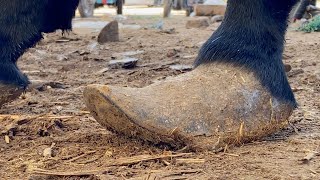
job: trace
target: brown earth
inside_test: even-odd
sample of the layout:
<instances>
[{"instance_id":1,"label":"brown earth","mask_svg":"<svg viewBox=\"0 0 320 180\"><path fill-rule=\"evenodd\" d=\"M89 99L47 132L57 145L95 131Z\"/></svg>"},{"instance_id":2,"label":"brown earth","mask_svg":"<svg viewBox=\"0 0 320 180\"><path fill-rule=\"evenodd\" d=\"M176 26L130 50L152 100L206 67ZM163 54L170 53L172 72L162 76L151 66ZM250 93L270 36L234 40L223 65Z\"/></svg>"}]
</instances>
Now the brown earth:
<instances>
[{"instance_id":1,"label":"brown earth","mask_svg":"<svg viewBox=\"0 0 320 180\"><path fill-rule=\"evenodd\" d=\"M312 151L320 151L320 33L307 34L295 31L291 28L288 33L284 61L292 66L292 70L287 74L300 106L290 120L296 124L268 138L238 147L226 147L224 152L208 152L181 154L184 150L174 151L161 146L157 147L132 139L127 139L107 131L94 120L85 107L82 98L83 88L89 84L109 84L121 86L142 87L170 76L174 76L186 72L169 68L171 64L191 65L201 45L219 25L214 24L204 29L185 29L186 18L178 15L164 21L164 32L150 27L161 18L154 16L130 16L123 24L138 24L145 28L137 30L131 29L122 29L120 33L120 41L101 45L96 43L98 31L78 29L62 37L60 33L47 35L36 47L29 50L19 61L19 67L33 80L37 80L30 90L19 99L1 108L0 115L0 179L320 179L320 158ZM137 68L125 69L117 67L106 69L110 60L121 59L121 52L142 51L131 56L139 59ZM316 155L309 161L301 160L308 155ZM49 154L46 158L42 154Z\"/></svg>"}]
</instances>

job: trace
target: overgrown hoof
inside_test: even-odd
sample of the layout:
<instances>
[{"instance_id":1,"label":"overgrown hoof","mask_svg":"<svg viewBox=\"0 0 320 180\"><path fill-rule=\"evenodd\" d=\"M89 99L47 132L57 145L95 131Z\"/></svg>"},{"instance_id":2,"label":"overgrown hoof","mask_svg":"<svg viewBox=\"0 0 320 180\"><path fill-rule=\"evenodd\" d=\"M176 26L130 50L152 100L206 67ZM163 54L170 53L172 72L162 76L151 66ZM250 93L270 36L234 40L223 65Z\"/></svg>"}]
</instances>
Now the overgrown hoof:
<instances>
[{"instance_id":1,"label":"overgrown hoof","mask_svg":"<svg viewBox=\"0 0 320 180\"><path fill-rule=\"evenodd\" d=\"M195 150L210 150L219 148L228 145L238 145L249 141L256 140L271 134L287 126L287 120L291 114L294 108L290 103L284 102L274 98L270 94L260 83L256 78L253 73L244 69L218 64L202 65L190 72L143 88L127 88L111 86L95 85L91 85L86 88L84 92L85 103L97 121L107 129L129 137L136 137L155 144L164 143L176 148L181 148L188 147Z\"/></svg>"},{"instance_id":2,"label":"overgrown hoof","mask_svg":"<svg viewBox=\"0 0 320 180\"><path fill-rule=\"evenodd\" d=\"M0 82L0 109L3 104L8 103L18 98L25 90L25 88L24 87L20 87L12 84L1 84Z\"/></svg>"}]
</instances>

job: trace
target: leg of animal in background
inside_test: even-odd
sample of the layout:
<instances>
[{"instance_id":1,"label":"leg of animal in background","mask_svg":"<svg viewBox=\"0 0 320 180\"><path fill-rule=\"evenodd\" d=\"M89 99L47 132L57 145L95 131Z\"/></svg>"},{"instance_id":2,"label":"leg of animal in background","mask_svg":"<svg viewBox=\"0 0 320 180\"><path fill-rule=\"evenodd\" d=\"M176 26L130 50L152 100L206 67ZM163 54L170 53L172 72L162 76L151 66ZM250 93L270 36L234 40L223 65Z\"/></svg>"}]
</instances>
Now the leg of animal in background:
<instances>
[{"instance_id":1,"label":"leg of animal in background","mask_svg":"<svg viewBox=\"0 0 320 180\"><path fill-rule=\"evenodd\" d=\"M302 18L303 18L304 15L306 11L308 5L310 5L310 0L301 0L301 1L298 5L294 13L294 21L299 20Z\"/></svg>"},{"instance_id":2,"label":"leg of animal in background","mask_svg":"<svg viewBox=\"0 0 320 180\"><path fill-rule=\"evenodd\" d=\"M96 0L80 0L78 8L80 16L84 18L91 17L93 17L94 13L95 5Z\"/></svg>"},{"instance_id":3,"label":"leg of animal in background","mask_svg":"<svg viewBox=\"0 0 320 180\"><path fill-rule=\"evenodd\" d=\"M97 121L108 129L132 137L136 137L157 144L165 143L176 148L181 148L186 146L196 149L215 149L230 144L235 145L258 139L275 132L287 125L287 120L297 104L285 74L282 58L288 17L291 9L295 4L296 0L281 1L277 0L228 0L227 10L223 21L221 25L202 47L195 62L196 68L191 72L153 84L143 88L126 88L113 86L91 85L85 89L84 94L86 104Z\"/></svg>"},{"instance_id":4,"label":"leg of animal in background","mask_svg":"<svg viewBox=\"0 0 320 180\"><path fill-rule=\"evenodd\" d=\"M123 10L124 0L118 0L116 1L117 11L117 15L122 15L123 14Z\"/></svg>"},{"instance_id":5,"label":"leg of animal in background","mask_svg":"<svg viewBox=\"0 0 320 180\"><path fill-rule=\"evenodd\" d=\"M314 6L316 6L316 4L317 0L310 0L310 4Z\"/></svg>"},{"instance_id":6,"label":"leg of animal in background","mask_svg":"<svg viewBox=\"0 0 320 180\"><path fill-rule=\"evenodd\" d=\"M20 96L20 95L29 84L28 78L20 71L17 65L17 61L22 54L29 48L35 45L42 37L42 32L52 32L58 29L67 30L71 30L71 20L74 15L76 8L78 4L78 0L37 0L27 1L13 0L9 1L5 0L0 0L0 106Z\"/></svg>"},{"instance_id":7,"label":"leg of animal in background","mask_svg":"<svg viewBox=\"0 0 320 180\"><path fill-rule=\"evenodd\" d=\"M164 7L163 11L164 9L163 13L163 17L166 18L170 16L173 2L173 0L164 0L163 2L164 6L163 9Z\"/></svg>"}]
</instances>

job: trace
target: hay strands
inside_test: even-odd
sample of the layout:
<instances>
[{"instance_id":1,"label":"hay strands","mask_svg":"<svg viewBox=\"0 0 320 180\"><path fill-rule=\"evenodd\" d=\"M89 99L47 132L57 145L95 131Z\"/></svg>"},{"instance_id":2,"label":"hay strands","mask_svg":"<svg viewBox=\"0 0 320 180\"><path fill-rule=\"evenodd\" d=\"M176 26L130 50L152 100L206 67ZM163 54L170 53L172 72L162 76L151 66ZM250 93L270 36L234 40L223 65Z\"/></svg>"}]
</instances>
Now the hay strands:
<instances>
[{"instance_id":1,"label":"hay strands","mask_svg":"<svg viewBox=\"0 0 320 180\"><path fill-rule=\"evenodd\" d=\"M191 153L179 153L181 154L161 155L141 155L125 158L121 158L111 161L108 163L106 163L105 167L94 170L88 171L63 171L63 172L47 170L36 168L34 168L30 169L31 173L36 174L46 175L65 176L80 176L91 175L100 174L107 171L110 168L116 166L124 166L136 164L142 162L144 162L154 160L160 160L169 158L182 157L187 156L193 154Z\"/></svg>"},{"instance_id":2,"label":"hay strands","mask_svg":"<svg viewBox=\"0 0 320 180\"><path fill-rule=\"evenodd\" d=\"M124 166L136 164L142 162L148 161L155 160L178 157L181 157L193 154L191 153L178 153L180 154L164 155L140 155L127 158L120 158L107 164L107 166Z\"/></svg>"},{"instance_id":3,"label":"hay strands","mask_svg":"<svg viewBox=\"0 0 320 180\"><path fill-rule=\"evenodd\" d=\"M59 176L87 176L91 175L100 174L106 171L107 171L107 169L101 170L102 169L97 170L79 171L66 171L62 172L62 171L47 170L42 169L38 168L35 168L30 171L34 174L46 175Z\"/></svg>"},{"instance_id":4,"label":"hay strands","mask_svg":"<svg viewBox=\"0 0 320 180\"><path fill-rule=\"evenodd\" d=\"M184 179L188 179L183 175L190 174L197 174L203 172L203 169L190 169L188 170L176 170L164 172L163 171L155 172L151 173L147 175L142 179L146 180L165 179Z\"/></svg>"},{"instance_id":5,"label":"hay strands","mask_svg":"<svg viewBox=\"0 0 320 180\"><path fill-rule=\"evenodd\" d=\"M0 115L0 121L2 121L6 119L13 119L11 120L17 121L25 119L68 119L76 117L77 116L57 116L49 114L44 114L33 116L24 116L16 115L6 114L2 114L4 115Z\"/></svg>"},{"instance_id":6,"label":"hay strands","mask_svg":"<svg viewBox=\"0 0 320 180\"><path fill-rule=\"evenodd\" d=\"M183 158L180 158L176 159L176 164L184 165L191 164L201 164L205 163L205 159L194 159L186 158L188 159Z\"/></svg>"}]
</instances>

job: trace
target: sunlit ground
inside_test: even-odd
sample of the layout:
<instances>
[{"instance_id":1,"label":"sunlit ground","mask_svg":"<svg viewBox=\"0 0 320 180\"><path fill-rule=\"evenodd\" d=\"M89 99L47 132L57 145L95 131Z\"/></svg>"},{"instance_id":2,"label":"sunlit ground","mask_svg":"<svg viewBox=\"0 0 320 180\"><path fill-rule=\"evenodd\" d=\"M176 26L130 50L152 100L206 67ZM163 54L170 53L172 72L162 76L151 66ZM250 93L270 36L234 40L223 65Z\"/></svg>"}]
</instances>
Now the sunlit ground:
<instances>
[{"instance_id":1,"label":"sunlit ground","mask_svg":"<svg viewBox=\"0 0 320 180\"><path fill-rule=\"evenodd\" d=\"M163 13L163 8L161 7L157 7L139 6L124 6L123 11L123 15L128 16L158 16L162 17ZM94 12L95 17L108 16L112 16L116 15L116 9L115 7L111 7L106 6L102 7L95 9L95 14ZM172 10L171 15L176 16L174 15L179 15L184 16L185 14L185 10L181 10L177 11L176 10ZM318 7L320 7L320 1L318 1L317 4ZM80 17L78 11L77 13L77 17Z\"/></svg>"},{"instance_id":2,"label":"sunlit ground","mask_svg":"<svg viewBox=\"0 0 320 180\"><path fill-rule=\"evenodd\" d=\"M116 16L116 7L111 7L107 6L95 9L94 17L88 18L81 18L78 12L76 13L76 17L73 21L73 28L75 33L82 34L87 34L93 32L98 32ZM129 17L136 19L147 19L152 20L156 23L162 20L163 12L163 8L161 7L134 6L133 6L124 6L123 13L124 17ZM120 28L133 29L138 29L142 26L135 24L125 24L119 23ZM171 16L185 16L185 10L171 10Z\"/></svg>"},{"instance_id":3,"label":"sunlit ground","mask_svg":"<svg viewBox=\"0 0 320 180\"><path fill-rule=\"evenodd\" d=\"M163 8L161 7L156 7L138 6L124 6L123 11L123 15L126 16L161 16L162 18L163 12ZM111 7L106 6L99 8L95 9L94 16L98 17L101 16L112 15L116 15L116 9L115 7ZM183 10L175 11L177 10L172 10L171 14L174 15L180 15L184 16L185 15L185 11ZM79 17L79 13L77 11L77 17Z\"/></svg>"}]
</instances>

